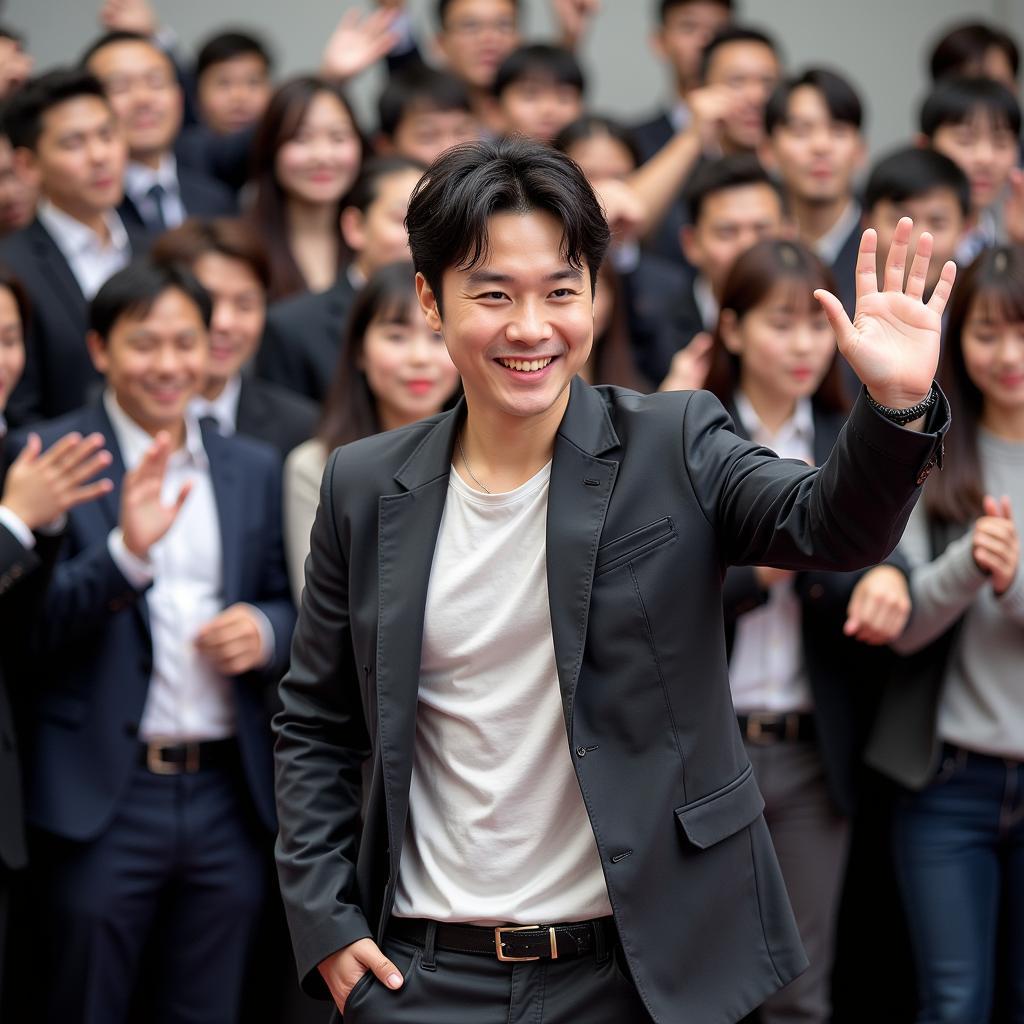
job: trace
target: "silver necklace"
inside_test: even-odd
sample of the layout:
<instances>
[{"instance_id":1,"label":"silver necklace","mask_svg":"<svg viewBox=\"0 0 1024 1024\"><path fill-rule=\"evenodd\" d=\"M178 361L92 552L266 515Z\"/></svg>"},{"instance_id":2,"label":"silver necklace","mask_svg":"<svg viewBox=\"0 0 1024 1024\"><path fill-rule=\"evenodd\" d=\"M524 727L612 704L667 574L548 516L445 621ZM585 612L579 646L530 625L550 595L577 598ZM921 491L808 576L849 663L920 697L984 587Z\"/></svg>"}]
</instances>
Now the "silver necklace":
<instances>
[{"instance_id":1,"label":"silver necklace","mask_svg":"<svg viewBox=\"0 0 1024 1024\"><path fill-rule=\"evenodd\" d=\"M492 493L476 476L473 472L466 457L461 439L461 435L457 435L457 442L461 458L467 471L472 479L483 492L488 494Z\"/></svg>"}]
</instances>

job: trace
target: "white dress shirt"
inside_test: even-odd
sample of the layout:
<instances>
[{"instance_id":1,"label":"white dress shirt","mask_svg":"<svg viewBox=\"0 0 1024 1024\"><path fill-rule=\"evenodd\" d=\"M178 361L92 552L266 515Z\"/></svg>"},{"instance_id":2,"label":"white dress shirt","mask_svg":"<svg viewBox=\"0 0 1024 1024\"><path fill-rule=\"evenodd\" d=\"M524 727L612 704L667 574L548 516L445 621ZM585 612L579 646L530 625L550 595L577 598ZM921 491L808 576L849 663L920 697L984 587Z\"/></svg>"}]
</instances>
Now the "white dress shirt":
<instances>
[{"instance_id":1,"label":"white dress shirt","mask_svg":"<svg viewBox=\"0 0 1024 1024\"><path fill-rule=\"evenodd\" d=\"M705 330L713 331L717 324L719 313L719 303L715 296L709 281L699 273L693 281L693 293L695 302Z\"/></svg>"},{"instance_id":2,"label":"white dress shirt","mask_svg":"<svg viewBox=\"0 0 1024 1024\"><path fill-rule=\"evenodd\" d=\"M860 204L856 200L851 199L842 213L830 229L814 243L813 248L820 259L828 266L833 266L844 244L860 221L862 212Z\"/></svg>"},{"instance_id":3,"label":"white dress shirt","mask_svg":"<svg viewBox=\"0 0 1024 1024\"><path fill-rule=\"evenodd\" d=\"M190 413L197 421L208 416L216 420L219 432L224 436L231 436L236 433L238 408L242 384L241 375L237 373L227 381L220 394L215 399L208 399L200 395L192 399L189 406Z\"/></svg>"},{"instance_id":4,"label":"white dress shirt","mask_svg":"<svg viewBox=\"0 0 1024 1024\"><path fill-rule=\"evenodd\" d=\"M38 205L37 216L66 260L86 300L91 300L107 280L131 261L132 253L128 235L118 215L112 209L103 216L109 233L109 241L104 243L96 232L75 218L61 210L44 197Z\"/></svg>"},{"instance_id":5,"label":"white dress shirt","mask_svg":"<svg viewBox=\"0 0 1024 1024\"><path fill-rule=\"evenodd\" d=\"M145 223L150 226L158 224L156 198L149 193L157 184L163 189L163 195L159 205L166 229L174 228L183 223L187 215L181 195L175 157L165 153L156 169L134 161L128 163L125 169L124 180L125 193L134 205Z\"/></svg>"},{"instance_id":6,"label":"white dress shirt","mask_svg":"<svg viewBox=\"0 0 1024 1024\"><path fill-rule=\"evenodd\" d=\"M193 643L199 629L224 610L221 533L209 465L197 420L187 415L185 446L170 455L162 491L162 500L170 505L187 481L192 490L166 535L151 547L148 559L139 559L126 549L120 528L113 530L107 542L112 558L128 581L139 590L153 583L146 592L153 649L153 668L139 732L140 740L200 741L227 738L235 733L234 681L220 674ZM127 472L135 469L154 439L123 411L109 390L102 397ZM263 614L259 613L266 663L273 654L273 628Z\"/></svg>"},{"instance_id":7,"label":"white dress shirt","mask_svg":"<svg viewBox=\"0 0 1024 1024\"><path fill-rule=\"evenodd\" d=\"M734 705L739 713L759 711L782 713L811 710L812 698L803 657L801 610L791 579L771 587L767 603L739 617L737 623L729 672ZM798 402L794 414L774 434L766 428L751 404L742 393L736 392L735 403L740 421L752 440L773 450L782 458L797 459L813 465L814 424L811 403L807 398Z\"/></svg>"}]
</instances>

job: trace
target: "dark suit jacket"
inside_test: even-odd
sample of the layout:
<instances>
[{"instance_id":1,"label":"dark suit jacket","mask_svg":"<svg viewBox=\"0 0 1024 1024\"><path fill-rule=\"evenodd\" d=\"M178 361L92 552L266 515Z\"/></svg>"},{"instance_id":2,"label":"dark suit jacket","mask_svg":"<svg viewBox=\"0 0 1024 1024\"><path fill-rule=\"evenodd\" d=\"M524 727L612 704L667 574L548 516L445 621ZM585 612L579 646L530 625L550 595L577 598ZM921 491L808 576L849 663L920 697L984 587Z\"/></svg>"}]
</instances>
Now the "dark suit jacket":
<instances>
[{"instance_id":1,"label":"dark suit jacket","mask_svg":"<svg viewBox=\"0 0 1024 1024\"><path fill-rule=\"evenodd\" d=\"M255 133L254 127L227 135L217 135L203 124L187 125L176 139L175 152L180 167L189 168L209 178L215 179L237 194L248 180L250 169L250 153Z\"/></svg>"},{"instance_id":2,"label":"dark suit jacket","mask_svg":"<svg viewBox=\"0 0 1024 1024\"><path fill-rule=\"evenodd\" d=\"M343 341L348 312L356 294L347 276L343 274L331 288L321 293L308 293L289 298L272 306L268 312L263 342L256 359L256 375L310 398L319 404L324 401L332 381Z\"/></svg>"},{"instance_id":3,"label":"dark suit jacket","mask_svg":"<svg viewBox=\"0 0 1024 1024\"><path fill-rule=\"evenodd\" d=\"M145 593L136 590L118 570L108 551L107 537L117 523L124 468L113 430L102 405L96 404L44 427L44 445L70 430L103 433L114 463L104 472L115 482L113 493L69 512L64 549L48 590L35 641L33 690L36 696L28 803L29 821L50 833L80 841L92 840L107 828L139 756L138 732L152 671L152 647ZM289 595L281 530L281 466L276 454L262 444L240 437L224 438L212 426L203 433L215 494L223 554L223 606L247 601L264 612L274 627L275 654L269 667L235 680L237 735L248 787L261 821L274 829L270 721L274 684L286 666L295 613Z\"/></svg>"},{"instance_id":4,"label":"dark suit jacket","mask_svg":"<svg viewBox=\"0 0 1024 1024\"><path fill-rule=\"evenodd\" d=\"M552 634L570 752L594 832L630 971L654 1021L698 1024L736 1020L801 971L806 963L762 812L763 804L739 733L730 696L722 611L722 574L729 563L846 571L877 562L896 544L919 490L917 481L937 456L941 436L902 431L860 402L825 466L818 470L785 462L737 437L719 403L705 391L647 395L575 382L555 443L548 502L546 555ZM451 412L343 447L328 461L311 543L304 596L276 728L279 874L300 970L310 990L323 991L315 966L327 955L364 936L382 937L392 907L408 815L426 592L448 486L453 442L466 408L462 402ZM358 849L361 764L368 753L372 769ZM933 422L945 426L945 403Z\"/></svg>"},{"instance_id":5,"label":"dark suit jacket","mask_svg":"<svg viewBox=\"0 0 1024 1024\"><path fill-rule=\"evenodd\" d=\"M213 178L186 166L179 166L177 174L182 202L187 216L210 218L222 216L231 217L238 213L237 197L227 186ZM142 234L155 238L160 232L146 223L132 200L126 195L118 209L123 222Z\"/></svg>"},{"instance_id":6,"label":"dark suit jacket","mask_svg":"<svg viewBox=\"0 0 1024 1024\"><path fill-rule=\"evenodd\" d=\"M812 694L820 754L824 765L828 790L839 812L851 816L857 803L859 765L879 697L879 682L888 671L893 655L885 648L871 647L842 634L852 590L868 568L851 572L803 571L796 576L795 593L800 601L803 654ZM736 625L741 615L765 604L769 595L758 582L753 566L730 567L725 577L724 596L728 647L731 656ZM814 464L821 465L827 460L841 432L846 416L814 410ZM734 408L729 409L738 435L747 436ZM902 569L907 569L902 560L892 556L886 561Z\"/></svg>"},{"instance_id":7,"label":"dark suit jacket","mask_svg":"<svg viewBox=\"0 0 1024 1024\"><path fill-rule=\"evenodd\" d=\"M255 377L245 376L242 380L236 419L236 429L240 434L257 439L277 449L283 460L291 450L312 436L315 428L319 411L315 403L291 391Z\"/></svg>"},{"instance_id":8,"label":"dark suit jacket","mask_svg":"<svg viewBox=\"0 0 1024 1024\"><path fill-rule=\"evenodd\" d=\"M37 218L30 225L0 241L0 260L15 272L26 288L32 307L29 328L26 335L26 364L22 378L10 398L6 411L9 424L15 427L58 416L78 408L88 400L102 379L93 366L86 347L88 305L65 257ZM146 239L129 224L125 224L134 252L145 251Z\"/></svg>"}]
</instances>

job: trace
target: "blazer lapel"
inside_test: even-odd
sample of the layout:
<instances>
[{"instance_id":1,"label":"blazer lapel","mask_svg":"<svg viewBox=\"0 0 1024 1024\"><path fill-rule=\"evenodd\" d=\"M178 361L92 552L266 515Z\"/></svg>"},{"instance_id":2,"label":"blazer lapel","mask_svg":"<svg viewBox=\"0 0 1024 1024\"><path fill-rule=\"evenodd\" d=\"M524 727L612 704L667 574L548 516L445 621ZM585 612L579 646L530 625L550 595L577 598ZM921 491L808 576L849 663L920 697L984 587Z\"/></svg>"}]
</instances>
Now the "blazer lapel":
<instances>
[{"instance_id":1,"label":"blazer lapel","mask_svg":"<svg viewBox=\"0 0 1024 1024\"><path fill-rule=\"evenodd\" d=\"M586 640L592 584L597 551L619 465L618 461L597 457L620 446L605 404L599 393L577 377L572 382L569 403L556 439L550 479L546 542L547 577L551 622L557 669L567 730L571 736L572 708Z\"/></svg>"},{"instance_id":2,"label":"blazer lapel","mask_svg":"<svg viewBox=\"0 0 1024 1024\"><path fill-rule=\"evenodd\" d=\"M242 580L244 531L240 528L245 516L244 495L235 460L231 459L223 439L213 421L204 421L201 426L204 447L209 461L210 473L217 511L218 526L220 531L222 568L222 590L224 606L228 607L237 602L241 589Z\"/></svg>"},{"instance_id":3,"label":"blazer lapel","mask_svg":"<svg viewBox=\"0 0 1024 1024\"><path fill-rule=\"evenodd\" d=\"M62 304L77 328L87 320L87 303L79 285L68 263L60 249L38 219L33 224L32 243L44 277L53 282L54 290L62 300Z\"/></svg>"},{"instance_id":4,"label":"blazer lapel","mask_svg":"<svg viewBox=\"0 0 1024 1024\"><path fill-rule=\"evenodd\" d=\"M464 415L463 402L437 422L394 477L402 490L378 499L378 620L376 662L376 674L379 738L386 782L393 806L399 808L392 821L392 850L400 850L412 765L425 604L435 546L446 499L455 432Z\"/></svg>"}]
</instances>

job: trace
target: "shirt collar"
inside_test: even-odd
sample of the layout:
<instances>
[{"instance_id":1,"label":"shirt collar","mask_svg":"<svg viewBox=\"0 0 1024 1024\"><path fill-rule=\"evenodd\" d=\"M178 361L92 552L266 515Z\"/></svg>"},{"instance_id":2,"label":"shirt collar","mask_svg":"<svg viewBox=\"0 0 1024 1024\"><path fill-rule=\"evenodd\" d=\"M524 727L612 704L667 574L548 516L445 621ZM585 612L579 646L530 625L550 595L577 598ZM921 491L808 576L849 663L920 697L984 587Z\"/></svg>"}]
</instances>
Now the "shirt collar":
<instances>
[{"instance_id":1,"label":"shirt collar","mask_svg":"<svg viewBox=\"0 0 1024 1024\"><path fill-rule=\"evenodd\" d=\"M716 326L719 312L719 305L709 282L702 274L698 274L693 283L693 296L705 330L712 330Z\"/></svg>"},{"instance_id":2,"label":"shirt collar","mask_svg":"<svg viewBox=\"0 0 1024 1024\"><path fill-rule=\"evenodd\" d=\"M742 391L737 390L733 397L738 417L751 439L771 447L787 437L793 437L809 447L813 445L814 432L813 407L810 398L802 398L797 401L793 415L773 433L766 427L752 404Z\"/></svg>"},{"instance_id":3,"label":"shirt collar","mask_svg":"<svg viewBox=\"0 0 1024 1024\"><path fill-rule=\"evenodd\" d=\"M55 206L49 199L44 197L39 202L37 212L39 218L65 256L82 254L92 249L101 251L108 248L123 251L129 248L129 238L122 222L116 212L109 210L104 213L103 218L110 235L109 245L104 245L95 231L77 219Z\"/></svg>"},{"instance_id":4,"label":"shirt collar","mask_svg":"<svg viewBox=\"0 0 1024 1024\"><path fill-rule=\"evenodd\" d=\"M124 177L125 191L134 198L145 197L155 185L160 185L166 193L177 195L180 191L175 158L170 154L165 154L161 157L158 167L154 169L138 162L132 161L127 164Z\"/></svg>"},{"instance_id":5,"label":"shirt collar","mask_svg":"<svg viewBox=\"0 0 1024 1024\"><path fill-rule=\"evenodd\" d=\"M830 266L834 264L844 244L859 223L862 211L860 205L856 200L851 198L847 205L831 228L815 243L813 247L817 255L825 264Z\"/></svg>"},{"instance_id":6,"label":"shirt collar","mask_svg":"<svg viewBox=\"0 0 1024 1024\"><path fill-rule=\"evenodd\" d=\"M149 434L123 410L108 387L103 394L103 406L110 420L126 471L131 471L140 463L145 453L153 444L153 437ZM198 420L189 410L185 413L185 447L171 454L174 461L186 461L200 468L207 469L209 464Z\"/></svg>"},{"instance_id":7,"label":"shirt collar","mask_svg":"<svg viewBox=\"0 0 1024 1024\"><path fill-rule=\"evenodd\" d=\"M225 436L232 436L237 430L238 406L242 384L241 375L236 373L226 383L220 394L212 400L197 395L190 404L190 410L197 420L210 415L216 420L219 432Z\"/></svg>"}]
</instances>

